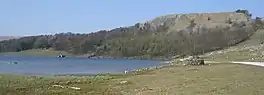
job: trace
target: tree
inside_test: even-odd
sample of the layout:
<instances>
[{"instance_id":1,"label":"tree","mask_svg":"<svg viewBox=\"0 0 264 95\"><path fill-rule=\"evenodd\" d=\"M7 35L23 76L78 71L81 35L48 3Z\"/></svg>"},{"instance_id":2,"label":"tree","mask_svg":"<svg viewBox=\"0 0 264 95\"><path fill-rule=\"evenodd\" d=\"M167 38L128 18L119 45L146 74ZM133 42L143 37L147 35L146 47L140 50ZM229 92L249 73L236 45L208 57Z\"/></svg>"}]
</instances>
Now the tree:
<instances>
[{"instance_id":1,"label":"tree","mask_svg":"<svg viewBox=\"0 0 264 95\"><path fill-rule=\"evenodd\" d=\"M243 13L249 17L253 17L252 16L251 12L250 14L248 10L243 10L239 9L234 12L239 13Z\"/></svg>"}]
</instances>

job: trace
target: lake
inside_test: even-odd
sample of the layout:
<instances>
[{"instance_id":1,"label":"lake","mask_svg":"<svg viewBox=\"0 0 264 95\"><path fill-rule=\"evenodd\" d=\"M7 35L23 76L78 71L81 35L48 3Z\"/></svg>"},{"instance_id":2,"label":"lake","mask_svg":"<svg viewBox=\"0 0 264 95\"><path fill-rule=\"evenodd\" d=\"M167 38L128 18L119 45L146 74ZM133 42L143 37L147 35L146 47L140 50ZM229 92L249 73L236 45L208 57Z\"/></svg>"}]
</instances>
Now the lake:
<instances>
[{"instance_id":1,"label":"lake","mask_svg":"<svg viewBox=\"0 0 264 95\"><path fill-rule=\"evenodd\" d=\"M75 74L89 74L110 73L114 73L123 72L126 70L134 70L138 68L144 68L156 66L164 64L163 61L159 60L141 60L119 59L110 59L90 58L92 59L86 58L68 58L46 57L36 57L14 56L0 56L0 73L17 74L39 75L54 75Z\"/></svg>"}]
</instances>

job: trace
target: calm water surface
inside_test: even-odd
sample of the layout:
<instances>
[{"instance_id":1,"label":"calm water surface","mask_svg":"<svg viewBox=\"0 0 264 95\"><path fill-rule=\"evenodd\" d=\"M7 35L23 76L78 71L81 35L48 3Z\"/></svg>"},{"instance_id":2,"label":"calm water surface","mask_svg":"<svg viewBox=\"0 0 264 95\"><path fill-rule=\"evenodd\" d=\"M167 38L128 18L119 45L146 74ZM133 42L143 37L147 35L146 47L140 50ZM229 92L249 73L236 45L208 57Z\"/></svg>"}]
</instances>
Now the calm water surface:
<instances>
[{"instance_id":1,"label":"calm water surface","mask_svg":"<svg viewBox=\"0 0 264 95\"><path fill-rule=\"evenodd\" d=\"M154 60L139 60L119 59L98 59L78 58L66 58L46 57L36 57L6 56L0 56L0 73L22 74L39 75L50 75L71 74L92 74L105 73L109 73L122 72L126 70L133 70L139 68L143 68L155 66L163 64L162 61Z\"/></svg>"}]
</instances>

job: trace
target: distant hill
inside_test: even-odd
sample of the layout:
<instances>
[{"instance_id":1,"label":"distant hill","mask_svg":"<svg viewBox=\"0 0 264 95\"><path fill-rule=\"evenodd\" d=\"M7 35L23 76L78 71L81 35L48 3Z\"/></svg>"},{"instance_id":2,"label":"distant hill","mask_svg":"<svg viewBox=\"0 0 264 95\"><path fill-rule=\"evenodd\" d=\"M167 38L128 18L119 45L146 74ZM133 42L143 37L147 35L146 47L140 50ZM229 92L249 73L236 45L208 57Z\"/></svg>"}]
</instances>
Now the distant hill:
<instances>
[{"instance_id":1,"label":"distant hill","mask_svg":"<svg viewBox=\"0 0 264 95\"><path fill-rule=\"evenodd\" d=\"M18 38L20 37L8 36L0 36L0 41L12 39Z\"/></svg>"},{"instance_id":2,"label":"distant hill","mask_svg":"<svg viewBox=\"0 0 264 95\"><path fill-rule=\"evenodd\" d=\"M87 57L101 56L108 57L119 57L148 58L169 58L172 56L181 56L198 54L215 50L234 45L248 39L252 35L260 28L261 21L253 19L251 19L251 14L246 10L238 10L234 12L208 13L200 13L180 14L166 15L141 23L137 23L132 26L116 28L111 30L102 30L94 33L84 34L62 33L54 35L41 35L37 36L23 37L17 40L1 41L0 44L1 48L0 49L1 52L7 52L22 51L32 49L46 49L51 48L55 50L64 51L78 55L87 55Z\"/></svg>"}]
</instances>

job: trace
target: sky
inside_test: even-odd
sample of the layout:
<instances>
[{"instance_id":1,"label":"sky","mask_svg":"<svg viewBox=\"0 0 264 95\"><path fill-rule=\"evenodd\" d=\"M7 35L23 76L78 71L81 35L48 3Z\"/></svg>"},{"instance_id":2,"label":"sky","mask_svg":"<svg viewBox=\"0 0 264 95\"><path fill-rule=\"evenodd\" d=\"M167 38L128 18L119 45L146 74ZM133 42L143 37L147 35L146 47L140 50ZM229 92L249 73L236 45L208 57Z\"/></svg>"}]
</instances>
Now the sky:
<instances>
[{"instance_id":1,"label":"sky","mask_svg":"<svg viewBox=\"0 0 264 95\"><path fill-rule=\"evenodd\" d=\"M234 11L238 9L246 9L250 11L254 16L258 16L260 17L264 16L264 5L264 0L0 0L0 36L27 36L48 34L52 34L64 32L82 33L86 33L95 32L99 30L111 29L119 27L134 25L135 23L147 21L159 16L170 14L185 13L215 12L219 12Z\"/></svg>"}]
</instances>

